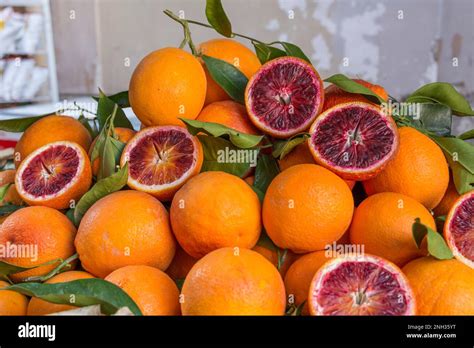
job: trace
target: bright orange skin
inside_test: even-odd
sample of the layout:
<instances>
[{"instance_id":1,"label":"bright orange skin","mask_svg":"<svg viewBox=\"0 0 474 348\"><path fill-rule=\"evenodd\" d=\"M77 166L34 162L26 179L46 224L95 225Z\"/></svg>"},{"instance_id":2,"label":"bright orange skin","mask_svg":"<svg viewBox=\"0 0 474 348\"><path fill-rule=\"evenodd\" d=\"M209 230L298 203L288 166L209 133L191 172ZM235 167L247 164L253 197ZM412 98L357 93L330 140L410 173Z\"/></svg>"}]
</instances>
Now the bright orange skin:
<instances>
[{"instance_id":1,"label":"bright orange skin","mask_svg":"<svg viewBox=\"0 0 474 348\"><path fill-rule=\"evenodd\" d=\"M450 179L447 190L446 191L442 199L438 205L433 209L434 215L435 216L443 216L448 214L451 208L461 195L458 193L454 183L452 179Z\"/></svg>"},{"instance_id":2,"label":"bright orange skin","mask_svg":"<svg viewBox=\"0 0 474 348\"><path fill-rule=\"evenodd\" d=\"M408 262L416 258L426 255L426 248L418 249L412 235L412 226L416 218L420 218L420 222L436 231L435 221L429 211L422 205L411 197L397 193L385 192L368 197L356 208L350 230L350 239L353 244L357 244L364 245L364 252L374 254L382 257L392 262L401 267Z\"/></svg>"},{"instance_id":3,"label":"bright orange skin","mask_svg":"<svg viewBox=\"0 0 474 348\"><path fill-rule=\"evenodd\" d=\"M255 251L240 248L237 255L235 248L223 248L211 252L196 263L187 276L182 289L183 300L181 305L182 315L284 315L286 301L284 285L278 270L266 259Z\"/></svg>"},{"instance_id":4,"label":"bright orange skin","mask_svg":"<svg viewBox=\"0 0 474 348\"><path fill-rule=\"evenodd\" d=\"M4 261L19 266L26 267L30 267L38 265L57 259L66 259L75 253L73 242L77 230L67 217L56 210L48 207L36 206L38 207L26 207L16 211L6 218L0 228L0 245L6 245L9 243L19 245L30 245L37 246L37 259L33 261L34 257L0 257L0 261ZM9 277L14 281L20 282L29 277L34 276L41 276L46 274L58 266L58 262L14 274Z\"/></svg>"},{"instance_id":5,"label":"bright orange skin","mask_svg":"<svg viewBox=\"0 0 474 348\"><path fill-rule=\"evenodd\" d=\"M170 211L172 229L181 247L191 256L199 258L216 249L224 247L231 247L252 248L257 243L261 229L261 207L258 197L245 181L233 175L223 172L212 171L201 173L190 180L178 191L173 199Z\"/></svg>"},{"instance_id":6,"label":"bright orange skin","mask_svg":"<svg viewBox=\"0 0 474 348\"><path fill-rule=\"evenodd\" d=\"M323 111L324 111L336 105L348 102L356 101L369 103L373 104L369 99L364 96L360 94L349 93L344 91L335 85L329 85L325 90L325 98L324 102ZM359 79L354 79L354 81L368 88L373 92L383 99L388 100L388 95L384 88L380 85L372 84L366 81Z\"/></svg>"},{"instance_id":7,"label":"bright orange skin","mask_svg":"<svg viewBox=\"0 0 474 348\"><path fill-rule=\"evenodd\" d=\"M457 244L452 234L451 225L452 221L458 216L459 212L459 206L465 201L474 197L474 190L466 193L461 196L454 202L447 215L446 220L444 225L444 229L443 233L449 247L453 253L455 258L461 262L474 269L474 260L464 255L463 250L459 250L459 243ZM465 237L460 240L462 246L463 242L464 240L466 245L469 245L467 241L472 238L474 232L472 228L472 222L474 219L473 215L462 220L466 224L471 224L471 228ZM471 219L469 222L469 218Z\"/></svg>"},{"instance_id":8,"label":"bright orange skin","mask_svg":"<svg viewBox=\"0 0 474 348\"><path fill-rule=\"evenodd\" d=\"M33 316L38 315L46 315L59 312L70 310L77 309L77 306L72 305L60 304L51 303L41 299L33 297L29 303L27 313L27 315ZM94 278L91 274L81 271L68 271L59 274L51 278L44 283L48 284L52 284L68 282L81 279L85 279Z\"/></svg>"},{"instance_id":9,"label":"bright orange skin","mask_svg":"<svg viewBox=\"0 0 474 348\"><path fill-rule=\"evenodd\" d=\"M83 268L95 276L103 278L115 270L125 266L138 264L151 266L164 270L168 267L174 257L175 249L175 243L169 223L168 213L162 204L150 195L142 192L128 190L113 193L97 201L86 213L81 221L75 241L75 245Z\"/></svg>"},{"instance_id":10,"label":"bright orange skin","mask_svg":"<svg viewBox=\"0 0 474 348\"><path fill-rule=\"evenodd\" d=\"M268 188L264 200L262 213L264 226L269 236L276 245L283 249L289 249L296 253L304 253L324 249L326 245L338 240L344 233L350 224L354 207L352 194L346 183L335 174L320 166L309 164L301 164L287 169L276 176Z\"/></svg>"},{"instance_id":11,"label":"bright orange skin","mask_svg":"<svg viewBox=\"0 0 474 348\"><path fill-rule=\"evenodd\" d=\"M86 128L77 120L71 117L67 116L52 115L43 118L37 121L27 128L15 147L15 165L18 169L19 164L33 151L47 144L58 141L69 141L77 143L86 151L89 149L92 139L90 134Z\"/></svg>"},{"instance_id":12,"label":"bright orange skin","mask_svg":"<svg viewBox=\"0 0 474 348\"><path fill-rule=\"evenodd\" d=\"M185 126L178 118L196 119L203 106L206 94L206 77L200 61L189 53L181 49L169 47L154 51L143 58L134 71L130 81L129 96L131 106L138 119L146 126L171 125Z\"/></svg>"},{"instance_id":13,"label":"bright orange skin","mask_svg":"<svg viewBox=\"0 0 474 348\"><path fill-rule=\"evenodd\" d=\"M22 316L26 315L28 303L29 301L27 297L15 291L9 290L0 290L0 316ZM0 289L9 286L10 284L4 281L0 281Z\"/></svg>"},{"instance_id":14,"label":"bright orange skin","mask_svg":"<svg viewBox=\"0 0 474 348\"><path fill-rule=\"evenodd\" d=\"M89 189L92 183L92 171L88 155L84 149L78 146L80 161L83 162L82 170L78 175L74 184L67 189L67 190L48 199L32 199L25 194L20 183L21 179L21 172L27 168L27 161L23 161L18 168L15 180L15 184L19 195L23 201L32 206L45 206L59 210L70 208L72 202L77 203L80 199ZM39 148L38 151L47 150L49 147L57 143L52 143ZM30 154L27 158L28 159L35 156L36 152ZM65 143L66 144L75 144L73 143Z\"/></svg>"},{"instance_id":15,"label":"bright orange skin","mask_svg":"<svg viewBox=\"0 0 474 348\"><path fill-rule=\"evenodd\" d=\"M242 44L234 40L228 39L214 39L201 43L198 48L198 51L205 55L225 61L239 69L249 80L262 65L254 52ZM230 99L226 92L213 80L206 67L204 65L204 70L206 74L207 84L207 92L206 94L205 105L218 101L226 100Z\"/></svg>"},{"instance_id":16,"label":"bright orange skin","mask_svg":"<svg viewBox=\"0 0 474 348\"><path fill-rule=\"evenodd\" d=\"M124 128L119 127L115 128L115 133L119 141L123 143L126 143L137 133L133 130L128 128ZM92 163L92 175L97 176L99 171L101 159L99 155ZM93 141L89 149L88 153L90 158L92 158L92 153L98 137L96 137Z\"/></svg>"},{"instance_id":17,"label":"bright orange skin","mask_svg":"<svg viewBox=\"0 0 474 348\"><path fill-rule=\"evenodd\" d=\"M279 165L281 172L293 166L300 164L316 164L316 163L310 151L308 145L308 141L298 145L289 153L282 159L278 160ZM356 182L352 180L344 180L351 190L355 185Z\"/></svg>"},{"instance_id":18,"label":"bright orange skin","mask_svg":"<svg viewBox=\"0 0 474 348\"><path fill-rule=\"evenodd\" d=\"M187 254L178 244L174 258L169 266L166 270L166 274L168 274L173 280L184 279L194 265L197 261L199 260Z\"/></svg>"},{"instance_id":19,"label":"bright orange skin","mask_svg":"<svg viewBox=\"0 0 474 348\"><path fill-rule=\"evenodd\" d=\"M196 120L204 122L211 122L218 123L241 132L241 133L257 135L259 132L250 121L247 114L246 108L242 105L236 102L228 100L222 101L214 102L204 107Z\"/></svg>"},{"instance_id":20,"label":"bright orange skin","mask_svg":"<svg viewBox=\"0 0 474 348\"><path fill-rule=\"evenodd\" d=\"M22 205L23 201L19 195L14 184L15 182L15 175L16 171L12 169L8 170L0 171L0 187L10 184L12 184L8 189L2 201L0 201L0 206L2 206L9 203L15 205Z\"/></svg>"},{"instance_id":21,"label":"bright orange skin","mask_svg":"<svg viewBox=\"0 0 474 348\"><path fill-rule=\"evenodd\" d=\"M118 286L128 294L137 305L141 311L143 315L180 315L179 291L176 285L168 275L159 269L150 266L140 265L133 265L120 268L108 275L108 276L104 279Z\"/></svg>"},{"instance_id":22,"label":"bright orange skin","mask_svg":"<svg viewBox=\"0 0 474 348\"><path fill-rule=\"evenodd\" d=\"M399 129L400 139L399 151L395 156L387 165L383 171L373 178L363 182L366 193L369 195L382 192L395 192L407 195L422 203L426 208L431 209L437 206L443 198L449 183L449 174L448 165L441 149L431 139L420 132L410 127L404 127Z\"/></svg>"},{"instance_id":23,"label":"bright orange skin","mask_svg":"<svg viewBox=\"0 0 474 348\"><path fill-rule=\"evenodd\" d=\"M256 245L252 250L257 252L263 256L269 261L278 269L278 254L276 250L272 250L260 245ZM294 254L291 250L287 250L285 258L279 270L282 277L284 277L288 269L294 261L298 259L299 255Z\"/></svg>"},{"instance_id":24,"label":"bright orange skin","mask_svg":"<svg viewBox=\"0 0 474 348\"><path fill-rule=\"evenodd\" d=\"M322 250L321 251L317 251L306 254L297 259L289 268L284 278L284 280L287 296L293 295L294 305L299 306L308 299L308 294L312 279L321 266L331 258L326 256L326 251ZM309 315L307 303L303 306L302 315Z\"/></svg>"},{"instance_id":25,"label":"bright orange skin","mask_svg":"<svg viewBox=\"0 0 474 348\"><path fill-rule=\"evenodd\" d=\"M409 281L414 292L417 302L417 315L474 315L474 274L474 270L455 259L445 260L437 260L431 257L424 257L415 260L409 263L402 269Z\"/></svg>"}]
</instances>

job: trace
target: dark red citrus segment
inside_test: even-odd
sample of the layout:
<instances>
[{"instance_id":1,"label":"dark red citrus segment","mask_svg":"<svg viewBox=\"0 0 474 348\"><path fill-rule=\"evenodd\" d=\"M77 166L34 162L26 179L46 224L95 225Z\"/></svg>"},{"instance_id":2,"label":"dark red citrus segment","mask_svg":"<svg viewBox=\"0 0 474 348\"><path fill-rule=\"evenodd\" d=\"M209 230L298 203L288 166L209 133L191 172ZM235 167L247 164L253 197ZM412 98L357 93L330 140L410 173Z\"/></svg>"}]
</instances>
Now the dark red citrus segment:
<instances>
[{"instance_id":1,"label":"dark red citrus segment","mask_svg":"<svg viewBox=\"0 0 474 348\"><path fill-rule=\"evenodd\" d=\"M449 228L452 240L455 246L463 256L469 260L474 262L474 192L465 199L461 201L459 205L457 205L449 223Z\"/></svg>"},{"instance_id":2,"label":"dark red citrus segment","mask_svg":"<svg viewBox=\"0 0 474 348\"><path fill-rule=\"evenodd\" d=\"M256 74L247 87L246 102L249 114L262 130L279 134L283 134L301 131L308 127L322 107L323 99L323 93L322 84L318 74L310 65L299 59L292 57L283 57L271 61L264 65Z\"/></svg>"},{"instance_id":3,"label":"dark red citrus segment","mask_svg":"<svg viewBox=\"0 0 474 348\"><path fill-rule=\"evenodd\" d=\"M328 163L343 168L355 168L360 169L369 168L382 160L392 152L395 135L394 131L387 119L381 116L380 112L373 109L369 109L359 106L352 106L341 109L334 109L329 116L320 122L315 130L311 140L314 147Z\"/></svg>"},{"instance_id":4,"label":"dark red citrus segment","mask_svg":"<svg viewBox=\"0 0 474 348\"><path fill-rule=\"evenodd\" d=\"M63 145L54 145L39 153L29 161L21 176L24 191L30 195L38 197L52 195L60 191L72 181L77 174L80 163L80 159L76 149Z\"/></svg>"},{"instance_id":5,"label":"dark red citrus segment","mask_svg":"<svg viewBox=\"0 0 474 348\"><path fill-rule=\"evenodd\" d=\"M129 157L129 170L130 176L143 185L161 185L174 182L178 178L182 177L193 166L195 159L195 145L190 137L181 130L167 127L148 133L136 142L130 152Z\"/></svg>"}]
</instances>

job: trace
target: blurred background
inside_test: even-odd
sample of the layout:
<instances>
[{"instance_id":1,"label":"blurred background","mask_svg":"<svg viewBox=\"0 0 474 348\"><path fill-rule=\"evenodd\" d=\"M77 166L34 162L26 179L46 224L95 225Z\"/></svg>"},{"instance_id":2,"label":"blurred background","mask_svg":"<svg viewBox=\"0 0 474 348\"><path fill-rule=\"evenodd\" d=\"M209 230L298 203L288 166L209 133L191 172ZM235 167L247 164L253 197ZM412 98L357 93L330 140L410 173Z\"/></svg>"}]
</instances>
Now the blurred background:
<instances>
[{"instance_id":1,"label":"blurred background","mask_svg":"<svg viewBox=\"0 0 474 348\"><path fill-rule=\"evenodd\" d=\"M235 31L268 42L279 40L292 42L300 46L311 59L323 78L339 72L383 85L394 98L401 98L427 82L441 81L450 82L473 103L474 97L474 0L222 0ZM96 94L99 86L108 94L126 90L133 70L143 56L155 49L167 46L178 46L182 39L182 28L162 13L166 8L186 18L205 22L205 0L0 0L0 116L52 111L51 104L65 98L81 100L82 96ZM195 26L191 26L195 44L219 36L213 30ZM458 118L455 123L456 133L474 126L471 120ZM17 105L31 101L36 103L19 109ZM238 40L250 46L249 41Z\"/></svg>"}]
</instances>

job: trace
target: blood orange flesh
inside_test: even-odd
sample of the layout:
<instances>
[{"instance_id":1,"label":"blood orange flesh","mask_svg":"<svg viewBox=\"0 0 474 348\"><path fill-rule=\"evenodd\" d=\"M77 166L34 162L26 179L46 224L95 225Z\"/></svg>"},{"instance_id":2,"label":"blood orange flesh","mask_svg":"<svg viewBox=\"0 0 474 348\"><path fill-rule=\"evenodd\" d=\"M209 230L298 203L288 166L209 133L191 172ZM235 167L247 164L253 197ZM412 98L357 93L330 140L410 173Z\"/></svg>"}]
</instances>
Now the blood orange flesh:
<instances>
[{"instance_id":1,"label":"blood orange flesh","mask_svg":"<svg viewBox=\"0 0 474 348\"><path fill-rule=\"evenodd\" d=\"M311 138L309 142L311 152L316 162L331 170L347 180L365 180L374 176L383 169L388 162L395 154L398 149L399 139L397 128L395 123L390 116L385 115L378 107L362 102L351 102L338 105L327 110L318 117L311 127Z\"/></svg>"},{"instance_id":2,"label":"blood orange flesh","mask_svg":"<svg viewBox=\"0 0 474 348\"><path fill-rule=\"evenodd\" d=\"M445 223L444 234L449 246L453 252L454 256L459 260L474 269L474 190L459 197L449 212Z\"/></svg>"},{"instance_id":3,"label":"blood orange flesh","mask_svg":"<svg viewBox=\"0 0 474 348\"><path fill-rule=\"evenodd\" d=\"M306 130L321 110L324 100L323 84L316 70L307 62L295 57L282 57L270 61L263 65L248 83L245 94L245 102L250 118L257 128L277 138L285 138Z\"/></svg>"},{"instance_id":4,"label":"blood orange flesh","mask_svg":"<svg viewBox=\"0 0 474 348\"><path fill-rule=\"evenodd\" d=\"M415 302L413 294L407 280L398 267L386 260L379 257L365 254L364 256L358 255L348 255L331 260L321 267L315 275L311 283L308 300L308 306L312 315L415 315Z\"/></svg>"},{"instance_id":5,"label":"blood orange flesh","mask_svg":"<svg viewBox=\"0 0 474 348\"><path fill-rule=\"evenodd\" d=\"M23 161L18 170L16 176L16 183L18 192L23 199L30 205L43 205L58 209L63 209L68 207L72 200L78 200L88 189L91 183L91 170L87 155L83 149L78 145L74 143L65 141L60 141L43 146L32 153Z\"/></svg>"},{"instance_id":6,"label":"blood orange flesh","mask_svg":"<svg viewBox=\"0 0 474 348\"><path fill-rule=\"evenodd\" d=\"M129 142L125 148L121 160L122 167L127 161L129 165L129 174L128 185L137 190L149 193L162 200L170 200L176 191L191 177L199 173L203 159L201 143L183 128L175 126L148 127L138 133Z\"/></svg>"}]
</instances>

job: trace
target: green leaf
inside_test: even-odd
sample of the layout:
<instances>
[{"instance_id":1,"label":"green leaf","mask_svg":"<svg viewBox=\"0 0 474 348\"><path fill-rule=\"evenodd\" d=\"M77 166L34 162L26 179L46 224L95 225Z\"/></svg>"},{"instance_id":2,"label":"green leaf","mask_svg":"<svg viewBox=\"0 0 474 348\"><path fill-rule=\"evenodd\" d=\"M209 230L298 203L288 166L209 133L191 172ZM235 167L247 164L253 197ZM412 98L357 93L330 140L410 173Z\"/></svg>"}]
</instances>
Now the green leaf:
<instances>
[{"instance_id":1,"label":"green leaf","mask_svg":"<svg viewBox=\"0 0 474 348\"><path fill-rule=\"evenodd\" d=\"M279 41L276 43L278 43L283 47L285 51L288 56L296 57L302 59L306 61L310 64L312 64L311 61L298 46L288 42Z\"/></svg>"},{"instance_id":2,"label":"green leaf","mask_svg":"<svg viewBox=\"0 0 474 348\"><path fill-rule=\"evenodd\" d=\"M88 131L92 138L94 138L97 136L97 132L92 128L90 123L88 119L83 115L80 115L78 119L78 120Z\"/></svg>"},{"instance_id":3,"label":"green leaf","mask_svg":"<svg viewBox=\"0 0 474 348\"><path fill-rule=\"evenodd\" d=\"M0 261L0 278L4 278L12 274L13 274L29 270L47 265L64 262L60 259L53 259L55 260L48 261L41 264L30 267L23 267L15 265L2 261Z\"/></svg>"},{"instance_id":4,"label":"green leaf","mask_svg":"<svg viewBox=\"0 0 474 348\"><path fill-rule=\"evenodd\" d=\"M18 206L10 204L5 204L7 205L0 206L0 217L6 216L22 208L24 208L24 206Z\"/></svg>"},{"instance_id":5,"label":"green leaf","mask_svg":"<svg viewBox=\"0 0 474 348\"><path fill-rule=\"evenodd\" d=\"M258 160L255 172L254 187L255 187L264 194L271 182L275 177L280 172L278 164L275 158L271 155L261 154Z\"/></svg>"},{"instance_id":6,"label":"green leaf","mask_svg":"<svg viewBox=\"0 0 474 348\"><path fill-rule=\"evenodd\" d=\"M23 132L30 126L35 122L47 116L54 115L55 113L53 112L51 113L50 113L38 116L22 118L3 120L0 121L0 130L3 131L15 133L19 133Z\"/></svg>"},{"instance_id":7,"label":"green leaf","mask_svg":"<svg viewBox=\"0 0 474 348\"><path fill-rule=\"evenodd\" d=\"M262 232L260 236L258 242L257 240L257 245L262 247L271 251L278 251L279 248L275 245L273 241L271 240L266 232Z\"/></svg>"},{"instance_id":8,"label":"green leaf","mask_svg":"<svg viewBox=\"0 0 474 348\"><path fill-rule=\"evenodd\" d=\"M124 108L130 108L129 95L128 91L123 91L107 97L109 98L109 99L116 103L119 107ZM98 102L100 97L92 97L94 100Z\"/></svg>"},{"instance_id":9,"label":"green leaf","mask_svg":"<svg viewBox=\"0 0 474 348\"><path fill-rule=\"evenodd\" d=\"M267 45L263 43L256 42L252 42L254 46L256 54L261 64L263 64L269 61L279 57L286 56L286 52L278 48Z\"/></svg>"},{"instance_id":10,"label":"green leaf","mask_svg":"<svg viewBox=\"0 0 474 348\"><path fill-rule=\"evenodd\" d=\"M224 137L232 142L236 146L243 149L251 148L257 146L263 138L263 136L252 135L248 134L242 133L236 130L217 123L209 122L203 122L195 120L191 120L182 118L181 119L186 125L188 130L192 135L196 135L201 132L214 137Z\"/></svg>"},{"instance_id":11,"label":"green leaf","mask_svg":"<svg viewBox=\"0 0 474 348\"><path fill-rule=\"evenodd\" d=\"M305 134L298 134L287 140L281 140L275 141L273 146L274 148L272 154L275 158L282 159L288 154L297 146L305 142L309 138L309 134L307 133L303 133Z\"/></svg>"},{"instance_id":12,"label":"green leaf","mask_svg":"<svg viewBox=\"0 0 474 348\"><path fill-rule=\"evenodd\" d=\"M87 211L95 202L111 193L121 190L127 183L128 177L128 162L119 171L106 178L99 180L88 192L83 195L77 204L74 213L74 221L77 227L80 222L82 218Z\"/></svg>"},{"instance_id":13,"label":"green leaf","mask_svg":"<svg viewBox=\"0 0 474 348\"><path fill-rule=\"evenodd\" d=\"M239 153L238 151L257 151L257 149L241 149L232 144L231 142L222 138L203 135L198 135L198 138L202 144L204 156L203 165L201 170L202 172L209 171L223 171L235 175L242 178L249 170L251 168L252 162L248 157L244 155L241 161L230 161L226 159L226 153Z\"/></svg>"},{"instance_id":14,"label":"green leaf","mask_svg":"<svg viewBox=\"0 0 474 348\"><path fill-rule=\"evenodd\" d=\"M368 88L358 83L342 74L336 74L324 80L326 82L332 83L340 88L345 91L350 93L361 94L368 98L370 100L378 104L385 103L386 101Z\"/></svg>"},{"instance_id":15,"label":"green leaf","mask_svg":"<svg viewBox=\"0 0 474 348\"><path fill-rule=\"evenodd\" d=\"M81 307L100 304L102 312L106 314L114 314L119 308L128 307L133 314L138 315L142 315L141 311L132 299L120 288L114 284L104 280L96 278L90 279L81 279L68 282L51 284L42 283L26 283L16 284L8 287L5 289L16 291L25 295L39 298L46 301L58 304L66 304ZM71 303L71 298L75 299L74 303Z\"/></svg>"},{"instance_id":16,"label":"green leaf","mask_svg":"<svg viewBox=\"0 0 474 348\"><path fill-rule=\"evenodd\" d=\"M118 106L114 120L114 127L121 127L133 129L133 127L131 123L126 116L124 112L120 106L108 97L99 89L99 97L97 109L97 117L99 124L99 130L102 130L105 125L107 120L112 114L116 105Z\"/></svg>"},{"instance_id":17,"label":"green leaf","mask_svg":"<svg viewBox=\"0 0 474 348\"><path fill-rule=\"evenodd\" d=\"M278 248L277 253L278 260L277 269L280 271L285 261L288 254L288 249L281 250L283 249Z\"/></svg>"},{"instance_id":18,"label":"green leaf","mask_svg":"<svg viewBox=\"0 0 474 348\"><path fill-rule=\"evenodd\" d=\"M233 65L219 59L218 59L204 55L202 57L211 76L216 83L234 100L244 105L245 99L244 101L245 89L249 79L238 69Z\"/></svg>"},{"instance_id":19,"label":"green leaf","mask_svg":"<svg viewBox=\"0 0 474 348\"><path fill-rule=\"evenodd\" d=\"M465 140L474 139L474 129L472 129L470 130L465 132L458 136L459 139Z\"/></svg>"},{"instance_id":20,"label":"green leaf","mask_svg":"<svg viewBox=\"0 0 474 348\"><path fill-rule=\"evenodd\" d=\"M448 259L452 259L453 255L451 251L447 245L441 234L435 231L429 227L421 223L419 218L416 218L413 224L412 229L413 236L416 244L419 249L422 242L426 235L427 241L427 247L429 254L438 259L443 260Z\"/></svg>"},{"instance_id":21,"label":"green leaf","mask_svg":"<svg viewBox=\"0 0 474 348\"><path fill-rule=\"evenodd\" d=\"M104 145L103 150L101 154L100 161L100 168L96 179L100 180L106 178L116 173L117 166L119 165L121 155L126 144L116 139L111 136L107 136Z\"/></svg>"},{"instance_id":22,"label":"green leaf","mask_svg":"<svg viewBox=\"0 0 474 348\"><path fill-rule=\"evenodd\" d=\"M474 189L474 174L470 173L467 169L457 162L453 161L451 155L446 157L452 172L453 179L457 192L461 195L470 191Z\"/></svg>"},{"instance_id":23,"label":"green leaf","mask_svg":"<svg viewBox=\"0 0 474 348\"><path fill-rule=\"evenodd\" d=\"M206 0L206 6L205 11L208 22L217 32L226 37L232 37L232 29L231 24L223 8L222 4L220 0Z\"/></svg>"},{"instance_id":24,"label":"green leaf","mask_svg":"<svg viewBox=\"0 0 474 348\"><path fill-rule=\"evenodd\" d=\"M470 172L472 174L474 174L474 146L471 144L461 139L453 137L444 137L432 136L432 138L441 148L445 153L445 155L455 162L457 162Z\"/></svg>"},{"instance_id":25,"label":"green leaf","mask_svg":"<svg viewBox=\"0 0 474 348\"><path fill-rule=\"evenodd\" d=\"M418 89L409 96L406 100L406 102L420 102L432 101L446 105L452 109L453 114L460 116L470 116L474 115L474 111L471 107L469 103L451 84L443 82L436 82L427 84Z\"/></svg>"},{"instance_id":26,"label":"green leaf","mask_svg":"<svg viewBox=\"0 0 474 348\"><path fill-rule=\"evenodd\" d=\"M45 275L41 276L35 276L29 277L23 280L23 282L44 282L48 280L54 276L60 273L71 269L72 267L72 262L77 259L79 257L77 253L76 252L75 254L65 260L60 262L60 264L51 271Z\"/></svg>"},{"instance_id":27,"label":"green leaf","mask_svg":"<svg viewBox=\"0 0 474 348\"><path fill-rule=\"evenodd\" d=\"M412 118L412 122L416 127L420 127L424 129L433 134L440 136L448 136L451 134L452 116L452 112L450 108L445 105L433 103L418 103L414 104L418 110L418 115L408 115L415 118Z\"/></svg>"},{"instance_id":28,"label":"green leaf","mask_svg":"<svg viewBox=\"0 0 474 348\"><path fill-rule=\"evenodd\" d=\"M13 184L11 182L0 187L0 202L2 202L4 200L5 196L7 193L9 189Z\"/></svg>"}]
</instances>

